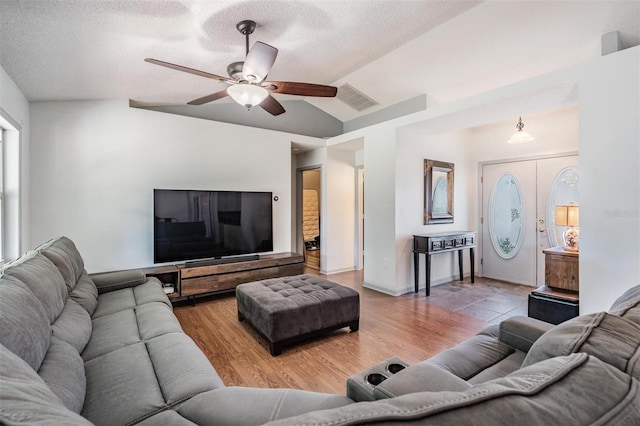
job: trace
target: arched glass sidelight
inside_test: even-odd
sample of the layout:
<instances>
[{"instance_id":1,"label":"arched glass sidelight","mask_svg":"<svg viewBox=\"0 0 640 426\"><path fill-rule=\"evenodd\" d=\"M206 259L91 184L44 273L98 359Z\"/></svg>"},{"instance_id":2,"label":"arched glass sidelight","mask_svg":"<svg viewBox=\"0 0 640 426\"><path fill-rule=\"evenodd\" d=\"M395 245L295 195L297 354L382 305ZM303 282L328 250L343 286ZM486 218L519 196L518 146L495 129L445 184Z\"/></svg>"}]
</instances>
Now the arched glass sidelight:
<instances>
[{"instance_id":1,"label":"arched glass sidelight","mask_svg":"<svg viewBox=\"0 0 640 426\"><path fill-rule=\"evenodd\" d=\"M548 228L548 239L550 247L560 246L564 246L562 235L566 227L555 225L555 206L572 203L579 204L579 170L575 167L567 167L558 172L551 187L549 198L547 205L547 223L551 225Z\"/></svg>"},{"instance_id":2,"label":"arched glass sidelight","mask_svg":"<svg viewBox=\"0 0 640 426\"><path fill-rule=\"evenodd\" d=\"M519 251L523 241L525 220L524 216L523 201L520 186L515 176L505 172L496 183L491 193L489 203L489 224L490 236L493 247L499 256L505 259L513 258Z\"/></svg>"}]
</instances>

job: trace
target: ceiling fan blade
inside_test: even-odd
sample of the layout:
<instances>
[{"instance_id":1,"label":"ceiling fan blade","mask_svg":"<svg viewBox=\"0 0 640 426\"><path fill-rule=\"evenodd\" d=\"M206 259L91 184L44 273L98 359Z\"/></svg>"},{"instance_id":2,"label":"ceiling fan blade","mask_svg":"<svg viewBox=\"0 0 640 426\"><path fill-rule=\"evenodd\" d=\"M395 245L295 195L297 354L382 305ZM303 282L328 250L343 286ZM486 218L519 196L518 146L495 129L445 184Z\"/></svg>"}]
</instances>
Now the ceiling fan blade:
<instances>
[{"instance_id":1,"label":"ceiling fan blade","mask_svg":"<svg viewBox=\"0 0 640 426\"><path fill-rule=\"evenodd\" d=\"M259 104L263 109L272 115L276 116L281 114L285 112L284 108L273 96L269 95Z\"/></svg>"},{"instance_id":2,"label":"ceiling fan blade","mask_svg":"<svg viewBox=\"0 0 640 426\"><path fill-rule=\"evenodd\" d=\"M150 58L143 59L147 62L165 67L184 72L215 80L229 82L234 82L228 78L209 73L195 69L171 63Z\"/></svg>"},{"instance_id":3,"label":"ceiling fan blade","mask_svg":"<svg viewBox=\"0 0 640 426\"><path fill-rule=\"evenodd\" d=\"M284 82L270 81L262 84L266 89L274 93L278 93L285 94L305 96L322 97L335 97L337 93L337 88L333 86L307 83L293 82Z\"/></svg>"},{"instance_id":4,"label":"ceiling fan blade","mask_svg":"<svg viewBox=\"0 0 640 426\"><path fill-rule=\"evenodd\" d=\"M225 89L220 91L219 91L209 95L204 96L200 98L195 99L187 103L189 105L200 105L208 103L222 98L228 96L227 90Z\"/></svg>"},{"instance_id":5,"label":"ceiling fan blade","mask_svg":"<svg viewBox=\"0 0 640 426\"><path fill-rule=\"evenodd\" d=\"M243 75L244 79L252 83L258 83L264 80L269 72L275 61L279 50L267 44L257 41L252 47L248 53L244 62L243 71Z\"/></svg>"}]
</instances>

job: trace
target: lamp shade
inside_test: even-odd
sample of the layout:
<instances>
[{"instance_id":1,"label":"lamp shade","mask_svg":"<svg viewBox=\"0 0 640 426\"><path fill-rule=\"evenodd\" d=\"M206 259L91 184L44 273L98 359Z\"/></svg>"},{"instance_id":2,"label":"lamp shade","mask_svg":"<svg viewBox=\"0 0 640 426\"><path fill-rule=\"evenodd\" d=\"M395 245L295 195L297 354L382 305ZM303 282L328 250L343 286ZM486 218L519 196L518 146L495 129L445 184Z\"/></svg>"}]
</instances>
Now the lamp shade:
<instances>
[{"instance_id":1,"label":"lamp shade","mask_svg":"<svg viewBox=\"0 0 640 426\"><path fill-rule=\"evenodd\" d=\"M518 144L523 143L530 142L536 139L523 130L524 124L522 121L521 116L517 125L516 126L517 130L511 138L506 143L513 144Z\"/></svg>"},{"instance_id":2,"label":"lamp shade","mask_svg":"<svg viewBox=\"0 0 640 426\"><path fill-rule=\"evenodd\" d=\"M536 139L526 132L522 130L518 130L507 142L507 143L512 144L517 144L530 142L535 140Z\"/></svg>"},{"instance_id":3,"label":"lamp shade","mask_svg":"<svg viewBox=\"0 0 640 426\"><path fill-rule=\"evenodd\" d=\"M571 203L567 205L557 205L555 209L555 224L559 226L579 227L579 205Z\"/></svg>"},{"instance_id":4,"label":"lamp shade","mask_svg":"<svg viewBox=\"0 0 640 426\"><path fill-rule=\"evenodd\" d=\"M227 90L228 95L239 104L244 106L248 109L261 103L269 94L265 88L256 85L243 83L230 86Z\"/></svg>"}]
</instances>

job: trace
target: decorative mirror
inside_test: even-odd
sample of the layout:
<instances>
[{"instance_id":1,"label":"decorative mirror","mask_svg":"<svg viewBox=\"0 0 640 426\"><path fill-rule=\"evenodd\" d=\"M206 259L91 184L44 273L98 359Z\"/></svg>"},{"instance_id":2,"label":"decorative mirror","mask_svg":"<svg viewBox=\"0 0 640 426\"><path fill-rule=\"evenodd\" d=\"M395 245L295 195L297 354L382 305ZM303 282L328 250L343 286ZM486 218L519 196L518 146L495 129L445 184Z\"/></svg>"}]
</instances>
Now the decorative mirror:
<instances>
[{"instance_id":1,"label":"decorative mirror","mask_svg":"<svg viewBox=\"0 0 640 426\"><path fill-rule=\"evenodd\" d=\"M424 215L424 224L454 223L453 207L454 164L432 160L425 159L424 168L424 198L425 202Z\"/></svg>"}]
</instances>

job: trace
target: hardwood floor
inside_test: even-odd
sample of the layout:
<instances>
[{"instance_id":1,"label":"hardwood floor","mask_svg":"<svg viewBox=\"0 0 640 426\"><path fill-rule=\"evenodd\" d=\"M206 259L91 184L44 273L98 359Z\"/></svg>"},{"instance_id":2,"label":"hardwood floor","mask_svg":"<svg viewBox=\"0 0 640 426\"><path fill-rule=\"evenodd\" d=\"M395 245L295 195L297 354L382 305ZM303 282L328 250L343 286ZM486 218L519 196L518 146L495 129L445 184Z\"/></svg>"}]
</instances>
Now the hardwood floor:
<instances>
[{"instance_id":1,"label":"hardwood floor","mask_svg":"<svg viewBox=\"0 0 640 426\"><path fill-rule=\"evenodd\" d=\"M284 348L282 354L276 357L270 356L267 344L247 322L238 322L236 300L233 294L197 300L196 307L182 304L174 307L174 311L186 333L193 338L209 359L227 386L280 387L303 389L313 391L344 394L346 378L394 355L411 364L421 361L470 337L486 326L488 322L465 313L447 309L446 303L454 303L456 292L471 305L488 297L505 296L509 285L478 279L473 285L465 281L452 283L450 288L434 287L431 298L427 298L423 292L395 297L382 294L362 287L362 272L355 271L327 276L330 280L355 289L361 294L360 330L350 334L348 328L336 331L321 337ZM514 291L514 297L529 289ZM488 307L486 303L470 311Z\"/></svg>"}]
</instances>

